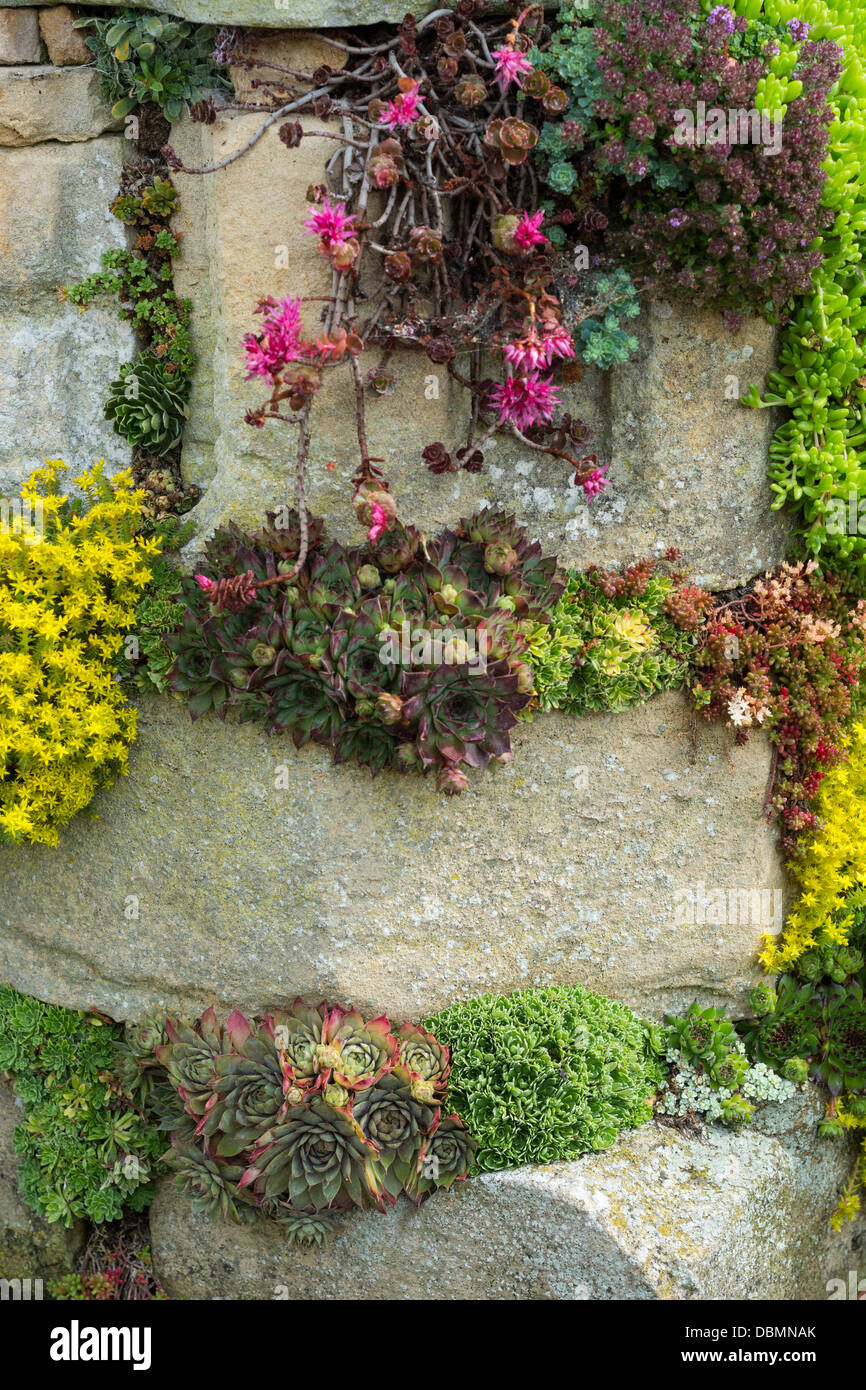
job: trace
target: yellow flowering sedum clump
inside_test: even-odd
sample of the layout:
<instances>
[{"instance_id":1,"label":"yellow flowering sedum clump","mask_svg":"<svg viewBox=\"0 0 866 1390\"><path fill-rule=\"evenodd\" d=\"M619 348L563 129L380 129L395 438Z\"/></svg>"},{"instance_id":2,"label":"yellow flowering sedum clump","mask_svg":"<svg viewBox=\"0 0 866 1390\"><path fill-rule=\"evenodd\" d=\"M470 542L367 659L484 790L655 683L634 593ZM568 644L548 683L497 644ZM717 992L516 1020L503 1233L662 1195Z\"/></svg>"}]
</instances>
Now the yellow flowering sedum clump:
<instances>
[{"instance_id":1,"label":"yellow flowering sedum clump","mask_svg":"<svg viewBox=\"0 0 866 1390\"><path fill-rule=\"evenodd\" d=\"M157 543L136 538L142 495L133 491L129 472L105 480L102 461L75 480L84 496L73 500L60 492L60 475L67 467L60 461L50 461L22 487L22 498L32 506L41 499L43 535L7 526L0 527L0 842L27 840L56 846L59 828L89 803L97 790L127 770L128 746L135 736L135 717L113 675L125 631L133 625L136 602L150 575L150 558L159 552Z\"/></svg>"},{"instance_id":2,"label":"yellow flowering sedum clump","mask_svg":"<svg viewBox=\"0 0 866 1390\"><path fill-rule=\"evenodd\" d=\"M820 928L833 940L847 942L853 891L866 889L866 838L863 834L863 822L866 817L866 722L853 724L846 741L850 759L835 766L822 781L815 806L823 827L807 840L800 864L794 869L803 889L799 900L790 915L781 940L768 940L760 961L769 972L787 971L813 943Z\"/></svg>"}]
</instances>

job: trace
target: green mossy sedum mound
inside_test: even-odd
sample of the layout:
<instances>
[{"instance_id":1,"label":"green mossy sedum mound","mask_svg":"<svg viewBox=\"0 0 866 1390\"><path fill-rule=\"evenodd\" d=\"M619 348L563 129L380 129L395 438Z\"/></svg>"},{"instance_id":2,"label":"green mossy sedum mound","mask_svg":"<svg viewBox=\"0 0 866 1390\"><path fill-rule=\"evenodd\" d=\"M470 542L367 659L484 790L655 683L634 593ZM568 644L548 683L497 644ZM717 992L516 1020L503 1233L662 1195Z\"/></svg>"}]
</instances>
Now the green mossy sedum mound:
<instances>
[{"instance_id":1,"label":"green mossy sedum mound","mask_svg":"<svg viewBox=\"0 0 866 1390\"><path fill-rule=\"evenodd\" d=\"M522 990L507 997L487 995L459 1003L425 1021L424 1026L452 1051L449 1103L479 1142L475 1171L573 1159L584 1152L609 1149L619 1132L647 1122L652 1116L651 1098L667 1075L657 1050L664 1045L661 1031L642 1021L628 1007L576 985Z\"/></svg>"}]
</instances>

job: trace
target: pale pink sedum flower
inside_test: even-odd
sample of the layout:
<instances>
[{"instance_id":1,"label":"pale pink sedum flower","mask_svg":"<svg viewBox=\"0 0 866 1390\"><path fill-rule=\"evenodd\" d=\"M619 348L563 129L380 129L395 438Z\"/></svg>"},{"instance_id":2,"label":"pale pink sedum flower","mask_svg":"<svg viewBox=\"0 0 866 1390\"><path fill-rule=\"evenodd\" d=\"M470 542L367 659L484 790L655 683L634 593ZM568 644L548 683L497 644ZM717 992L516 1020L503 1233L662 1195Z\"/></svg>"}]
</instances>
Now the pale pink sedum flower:
<instances>
[{"instance_id":1,"label":"pale pink sedum flower","mask_svg":"<svg viewBox=\"0 0 866 1390\"><path fill-rule=\"evenodd\" d=\"M512 82L516 82L518 86L522 86L522 76L532 71L532 65L525 55L514 48L506 46L492 51L491 55L496 65L496 77L503 93L507 91Z\"/></svg>"},{"instance_id":2,"label":"pale pink sedum flower","mask_svg":"<svg viewBox=\"0 0 866 1390\"><path fill-rule=\"evenodd\" d=\"M531 372L524 376L513 376L491 390L489 405L498 412L500 424L514 424L521 432L539 423L550 423L554 409L559 403L558 390L549 379L540 378L537 373Z\"/></svg>"}]
</instances>

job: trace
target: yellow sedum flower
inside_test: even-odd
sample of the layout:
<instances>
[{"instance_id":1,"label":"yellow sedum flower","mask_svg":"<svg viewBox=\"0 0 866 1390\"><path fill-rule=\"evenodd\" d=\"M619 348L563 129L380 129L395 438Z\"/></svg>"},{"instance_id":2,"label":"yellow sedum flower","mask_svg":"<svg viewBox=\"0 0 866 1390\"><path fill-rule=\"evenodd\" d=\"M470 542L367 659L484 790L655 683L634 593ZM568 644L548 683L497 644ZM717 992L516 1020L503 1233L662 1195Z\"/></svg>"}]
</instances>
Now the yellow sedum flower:
<instances>
[{"instance_id":1,"label":"yellow sedum flower","mask_svg":"<svg viewBox=\"0 0 866 1390\"><path fill-rule=\"evenodd\" d=\"M822 827L808 838L795 870L802 889L800 897L789 917L781 939L767 938L761 960L766 970L775 973L789 970L804 952L811 947L821 929L839 943L847 942L851 908L857 901L850 896L856 892L866 893L866 841L862 829L866 808L866 721L853 724L846 739L849 760L832 768L821 784L815 806Z\"/></svg>"},{"instance_id":2,"label":"yellow sedum flower","mask_svg":"<svg viewBox=\"0 0 866 1390\"><path fill-rule=\"evenodd\" d=\"M0 534L0 843L22 841L57 845L59 829L90 802L96 791L127 771L128 747L136 735L135 715L114 678L114 661L133 622L137 600L150 577L150 559L158 553L158 543L137 538L142 494L133 490L128 471L106 480L102 461L75 480L83 495L74 501L61 491L61 474L68 470L60 460L53 460L32 474L20 493L27 502L42 501L43 538L37 543L21 534Z\"/></svg>"}]
</instances>

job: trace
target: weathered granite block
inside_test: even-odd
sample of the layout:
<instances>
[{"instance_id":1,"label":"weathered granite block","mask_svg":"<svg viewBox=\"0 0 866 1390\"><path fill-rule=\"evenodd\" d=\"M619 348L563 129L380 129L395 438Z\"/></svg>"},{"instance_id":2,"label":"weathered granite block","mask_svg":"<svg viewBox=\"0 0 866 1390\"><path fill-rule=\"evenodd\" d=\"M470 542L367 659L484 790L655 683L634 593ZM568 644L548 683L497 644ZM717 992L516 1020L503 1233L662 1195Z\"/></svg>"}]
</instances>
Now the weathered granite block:
<instances>
[{"instance_id":1,"label":"weathered granite block","mask_svg":"<svg viewBox=\"0 0 866 1390\"><path fill-rule=\"evenodd\" d=\"M788 523L771 510L767 465L773 412L747 410L736 399L753 380L762 384L774 361L775 330L756 318L732 336L717 315L656 303L647 305L634 325L641 351L631 363L607 373L589 368L578 386L562 386L562 404L593 428L592 446L610 467L611 489L589 506L563 462L532 454L507 439L487 446L484 472L431 476L420 457L423 445L439 439L452 449L464 440L469 396L421 352L399 351L393 360L396 394L385 399L368 392L367 427L371 454L382 458L404 518L430 531L490 501L515 509L537 538L571 565L616 564L677 545L697 581L718 588L742 583L782 560ZM285 150L274 124L253 148L212 176L173 175L182 200L177 226L183 236L175 283L196 305L192 326L200 355L183 449L186 478L208 489L197 510L201 538L232 516L254 525L292 479L295 432L276 422L255 430L244 424L244 413L264 397L262 383L247 381L241 340L256 325L253 309L262 296L325 296L331 291L330 269L302 228L308 185L321 181L333 142L309 137L296 151ZM359 462L350 374L342 370L330 374L313 407L308 504L345 537L357 534L348 483ZM223 115L210 127L183 120L172 130L172 144L189 167L209 167L234 153L260 127L261 115ZM320 305L307 304L307 329L318 328ZM299 44L296 65L306 60Z\"/></svg>"},{"instance_id":2,"label":"weathered granite block","mask_svg":"<svg viewBox=\"0 0 866 1390\"><path fill-rule=\"evenodd\" d=\"M16 496L20 481L49 457L61 457L78 472L104 455L109 469L128 465L131 450L103 415L109 385L122 363L134 356L135 340L130 326L119 319L116 306L111 302L83 311L61 302L58 288L98 269L102 251L125 245L124 228L108 211L117 190L124 149L122 136L105 135L66 145L53 140L31 147L0 150L0 329L5 347L0 358L0 496ZM58 70L60 82L75 81L83 69Z\"/></svg>"},{"instance_id":3,"label":"weathered granite block","mask_svg":"<svg viewBox=\"0 0 866 1390\"><path fill-rule=\"evenodd\" d=\"M0 856L0 978L42 998L77 1007L96 1006L117 1018L139 1017L155 1006L196 1013L211 1001L253 1010L301 994L353 1003L365 1011L415 1019L473 994L551 983L584 983L656 1017L699 1000L741 1008L756 976L755 956L762 930L781 926L785 882L774 836L762 814L770 757L762 737L734 750L727 730L694 721L683 696L669 693L632 712L576 718L550 713L515 731L515 763L479 774L459 800L441 796L432 780L332 765L322 749L295 750L288 739L267 739L256 726L190 720L182 705L162 698L144 702L129 777L105 792L63 832L59 848L9 847Z\"/></svg>"},{"instance_id":4,"label":"weathered granite block","mask_svg":"<svg viewBox=\"0 0 866 1390\"><path fill-rule=\"evenodd\" d=\"M350 25L356 27L382 22L399 23L406 13L406 0L124 0L123 8L154 10L196 22L269 29L300 28L313 30ZM439 0L417 0L412 12L419 17L439 7ZM7 0L13 9L23 4L24 0ZM52 5L56 0L47 0Z\"/></svg>"},{"instance_id":5,"label":"weathered granite block","mask_svg":"<svg viewBox=\"0 0 866 1390\"><path fill-rule=\"evenodd\" d=\"M715 1126L697 1136L653 1123L620 1136L612 1150L575 1161L481 1175L415 1208L403 1198L388 1214L352 1214L331 1238L323 1258L345 1275L329 1285L329 1296L338 1300L442 1301L826 1299L828 1282L849 1270L849 1234L827 1239L827 1223L852 1162L852 1145L823 1142L814 1133L822 1106L813 1095L801 1094L784 1105L768 1106L740 1133ZM297 1249L273 1226L242 1227L194 1215L186 1198L164 1179L150 1212L154 1268L168 1294L178 1299L320 1299L323 1251Z\"/></svg>"},{"instance_id":6,"label":"weathered granite block","mask_svg":"<svg viewBox=\"0 0 866 1390\"><path fill-rule=\"evenodd\" d=\"M0 68L0 146L34 145L46 141L75 142L93 139L109 129L116 129L122 124L111 117L110 109L101 96L99 76L92 67L60 67L38 65L20 67Z\"/></svg>"}]
</instances>

